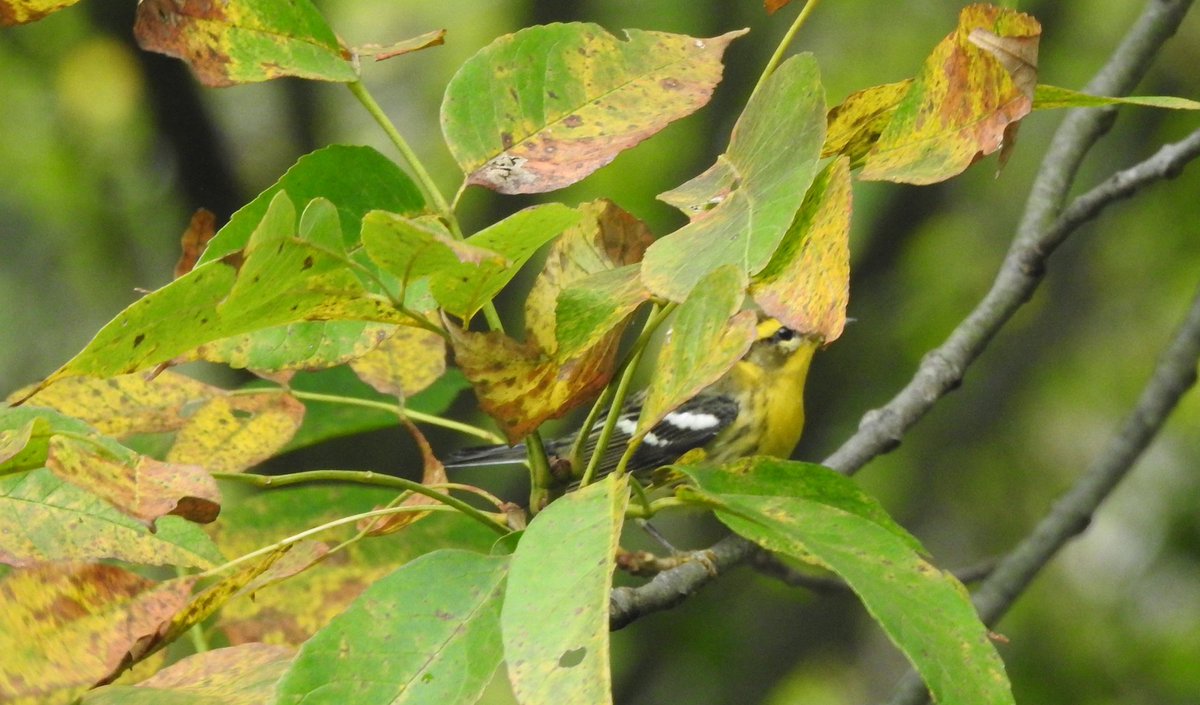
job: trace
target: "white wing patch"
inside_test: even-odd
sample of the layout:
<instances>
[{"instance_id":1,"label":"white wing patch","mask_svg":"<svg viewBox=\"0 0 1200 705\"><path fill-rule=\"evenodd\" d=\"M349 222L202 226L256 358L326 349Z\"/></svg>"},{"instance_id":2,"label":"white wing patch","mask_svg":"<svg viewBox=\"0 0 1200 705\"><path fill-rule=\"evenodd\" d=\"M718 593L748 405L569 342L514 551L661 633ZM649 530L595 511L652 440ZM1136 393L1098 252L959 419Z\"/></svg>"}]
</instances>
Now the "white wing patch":
<instances>
[{"instance_id":1,"label":"white wing patch","mask_svg":"<svg viewBox=\"0 0 1200 705\"><path fill-rule=\"evenodd\" d=\"M700 431L717 427L721 422L717 416L710 413L685 411L668 413L664 418L663 422L683 430Z\"/></svg>"},{"instance_id":2,"label":"white wing patch","mask_svg":"<svg viewBox=\"0 0 1200 705\"><path fill-rule=\"evenodd\" d=\"M620 417L616 423L616 428L620 431L628 436L633 436L637 428L637 424L636 419L628 417Z\"/></svg>"}]
</instances>

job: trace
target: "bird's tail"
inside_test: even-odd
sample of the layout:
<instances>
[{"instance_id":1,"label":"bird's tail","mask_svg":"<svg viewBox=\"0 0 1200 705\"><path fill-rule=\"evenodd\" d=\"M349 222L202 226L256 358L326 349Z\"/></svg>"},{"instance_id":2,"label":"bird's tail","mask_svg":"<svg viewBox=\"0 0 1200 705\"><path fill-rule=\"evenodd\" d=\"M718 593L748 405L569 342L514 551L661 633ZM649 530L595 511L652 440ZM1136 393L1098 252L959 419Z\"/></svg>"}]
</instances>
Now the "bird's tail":
<instances>
[{"instance_id":1,"label":"bird's tail","mask_svg":"<svg viewBox=\"0 0 1200 705\"><path fill-rule=\"evenodd\" d=\"M524 444L520 444L513 446L497 445L475 446L462 448L449 455L444 461L444 466L448 468L473 467L510 464L523 462L526 457L526 450Z\"/></svg>"}]
</instances>

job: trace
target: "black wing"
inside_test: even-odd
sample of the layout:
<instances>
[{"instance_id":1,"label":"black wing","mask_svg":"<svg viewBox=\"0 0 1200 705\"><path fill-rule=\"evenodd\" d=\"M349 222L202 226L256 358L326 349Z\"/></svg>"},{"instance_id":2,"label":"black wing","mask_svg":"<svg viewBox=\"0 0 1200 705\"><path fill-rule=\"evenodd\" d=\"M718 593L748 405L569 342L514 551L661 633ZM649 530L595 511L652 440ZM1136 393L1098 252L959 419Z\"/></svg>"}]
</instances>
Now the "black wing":
<instances>
[{"instance_id":1,"label":"black wing","mask_svg":"<svg viewBox=\"0 0 1200 705\"><path fill-rule=\"evenodd\" d=\"M631 459L628 469L631 473L642 473L673 462L688 451L706 445L733 422L739 411L738 402L726 396L702 394L686 402L671 412L647 434ZM620 460L636 427L644 395L639 393L623 408L598 468L598 477L613 471ZM604 421L602 417L593 427L585 444L584 457L588 458L595 449ZM567 455L574 439L569 437L554 441L548 449L552 454Z\"/></svg>"}]
</instances>

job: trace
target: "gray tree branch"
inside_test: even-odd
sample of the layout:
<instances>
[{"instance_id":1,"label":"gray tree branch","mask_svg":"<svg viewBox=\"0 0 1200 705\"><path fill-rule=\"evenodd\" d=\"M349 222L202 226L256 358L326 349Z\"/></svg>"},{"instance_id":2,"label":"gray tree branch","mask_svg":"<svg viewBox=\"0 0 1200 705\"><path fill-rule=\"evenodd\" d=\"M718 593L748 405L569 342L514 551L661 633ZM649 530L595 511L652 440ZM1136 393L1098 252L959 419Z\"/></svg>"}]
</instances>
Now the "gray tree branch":
<instances>
[{"instance_id":1,"label":"gray tree branch","mask_svg":"<svg viewBox=\"0 0 1200 705\"><path fill-rule=\"evenodd\" d=\"M1075 229L1097 215L1106 205L1162 178L1172 176L1196 155L1195 134L1182 142L1164 148L1145 162L1119 173L1063 209L1070 187L1086 154L1107 129L1115 113L1110 110L1079 110L1070 112L1054 136L1034 182L1017 235L989 292L941 346L927 354L911 382L884 407L866 413L857 432L823 463L844 474L853 474L870 460L894 448L902 437L940 398L959 384L966 370L1021 305L1028 301L1043 278L1045 260ZM713 561L708 565L686 564L660 574L643 586L613 590L610 623L617 630L643 615L677 605L717 575L747 560L758 549L739 536L728 536L712 546ZM1084 89L1090 93L1120 95L1128 93L1143 76L1162 45L1176 31L1193 0L1151 0L1109 60Z\"/></svg>"},{"instance_id":2,"label":"gray tree branch","mask_svg":"<svg viewBox=\"0 0 1200 705\"><path fill-rule=\"evenodd\" d=\"M1159 431L1184 394L1197 382L1197 365L1200 360L1200 292L1199 288L1187 317L1158 363L1133 410L1080 479L1053 507L1028 536L1000 561L995 570L980 586L973 599L982 620L990 626L997 622L1043 568L1066 543L1085 529L1096 509L1126 475ZM916 672L911 672L902 680L890 705L917 705L926 701L927 691Z\"/></svg>"}]
</instances>

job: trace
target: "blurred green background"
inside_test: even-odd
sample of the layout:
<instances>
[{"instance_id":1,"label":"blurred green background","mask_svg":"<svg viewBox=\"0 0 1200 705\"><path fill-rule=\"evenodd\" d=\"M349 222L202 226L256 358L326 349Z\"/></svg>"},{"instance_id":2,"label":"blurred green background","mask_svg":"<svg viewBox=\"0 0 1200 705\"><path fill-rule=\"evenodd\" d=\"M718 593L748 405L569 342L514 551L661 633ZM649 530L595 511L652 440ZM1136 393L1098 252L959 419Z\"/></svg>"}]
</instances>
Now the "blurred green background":
<instances>
[{"instance_id":1,"label":"blurred green background","mask_svg":"<svg viewBox=\"0 0 1200 705\"><path fill-rule=\"evenodd\" d=\"M137 51L130 38L134 3L90 1L31 25L0 32L0 371L5 393L49 374L138 293L167 284L190 211L206 206L224 220L308 151L330 143L368 144L395 155L382 134L344 87L288 80L217 90L201 89L178 61ZM1020 539L1082 472L1129 409L1200 280L1200 167L1109 209L1056 252L1041 290L970 371L962 389L939 403L894 452L868 465L858 477L929 549L940 567L962 567L1002 554ZM997 628L1010 642L999 645L1022 703L1197 703L1200 694L1200 403L1192 392L1132 475ZM857 182L853 234L852 323L841 340L817 357L808 390L809 426L797 457L818 461L850 435L864 412L887 401L988 288L1014 230L1035 170L1061 112L1027 118L1016 151L1002 174L990 158L948 183L925 188ZM460 62L495 37L533 23L573 20L711 36L744 26L753 30L730 47L725 79L708 108L666 130L575 187L548 196L571 204L606 195L665 234L683 218L653 197L698 173L722 150L739 109L798 6L768 18L756 0L526 1L327 0L318 4L347 44L385 43L444 26L447 46L364 67L364 80L449 194L461 178L440 138L437 120L441 91ZM853 599L794 590L743 569L724 577L679 608L641 620L614 636L614 686L619 703L867 703L886 698L905 664ZM948 0L831 0L819 8L796 45L818 56L831 104L858 88L905 78L953 24L962 3ZM1100 0L1021 2L1042 24L1041 81L1078 89L1100 65L1144 5ZM1115 127L1084 166L1080 190L1200 126L1197 114L1123 108ZM1137 92L1200 98L1200 18L1193 12ZM335 465L397 471L414 466L388 431L276 462L277 470ZM533 201L471 190L463 201L464 225L473 230ZM719 534L710 521L682 519L663 526L684 545L704 546ZM492 702L510 698L498 683Z\"/></svg>"}]
</instances>

